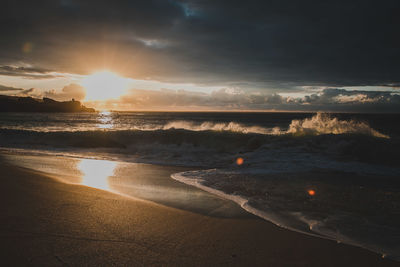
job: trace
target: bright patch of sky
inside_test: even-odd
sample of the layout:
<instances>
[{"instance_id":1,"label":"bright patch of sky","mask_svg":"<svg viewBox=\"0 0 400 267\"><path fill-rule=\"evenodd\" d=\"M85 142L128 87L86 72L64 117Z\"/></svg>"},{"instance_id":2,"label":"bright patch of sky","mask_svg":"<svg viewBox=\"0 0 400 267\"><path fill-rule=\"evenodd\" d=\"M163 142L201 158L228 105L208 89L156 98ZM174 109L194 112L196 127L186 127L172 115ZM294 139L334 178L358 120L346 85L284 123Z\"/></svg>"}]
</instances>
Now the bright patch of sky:
<instances>
[{"instance_id":1,"label":"bright patch of sky","mask_svg":"<svg viewBox=\"0 0 400 267\"><path fill-rule=\"evenodd\" d=\"M40 90L50 90L54 89L57 90L61 89L65 86L72 83L76 83L80 79L80 75L65 74L67 75L61 75L57 77L52 78L40 79L22 78L17 76L6 76L0 75L0 84L6 86L28 89L32 88L36 88Z\"/></svg>"},{"instance_id":2,"label":"bright patch of sky","mask_svg":"<svg viewBox=\"0 0 400 267\"><path fill-rule=\"evenodd\" d=\"M72 83L80 84L86 76L84 75L61 74L58 76L53 78L39 79L25 78L14 76L4 76L0 75L0 84L6 86L21 88L27 89L34 88L44 91L55 89L56 90L60 90L64 87ZM168 83L151 80L139 80L128 78L126 78L128 82L130 89L157 90L163 89L192 91L199 92L210 93L213 91L221 89L221 86L201 86L193 84L183 83Z\"/></svg>"}]
</instances>

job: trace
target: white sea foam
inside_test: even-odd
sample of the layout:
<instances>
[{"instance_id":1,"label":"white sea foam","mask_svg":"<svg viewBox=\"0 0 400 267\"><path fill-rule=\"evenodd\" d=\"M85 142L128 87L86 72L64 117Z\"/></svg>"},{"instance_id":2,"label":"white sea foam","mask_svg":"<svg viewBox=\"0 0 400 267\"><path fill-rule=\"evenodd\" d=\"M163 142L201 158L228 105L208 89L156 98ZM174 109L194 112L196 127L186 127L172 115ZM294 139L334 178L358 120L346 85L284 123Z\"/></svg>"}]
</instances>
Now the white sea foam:
<instances>
[{"instance_id":1,"label":"white sea foam","mask_svg":"<svg viewBox=\"0 0 400 267\"><path fill-rule=\"evenodd\" d=\"M318 198L308 197L305 185L309 184L306 174L305 182L295 179L302 173L284 173L280 176L269 177L271 173L268 169L264 170L264 175L246 170L232 170L210 169L208 170L190 171L172 174L171 178L186 184L191 185L221 197L235 202L247 211L283 228L344 243L362 247L383 254L388 255L393 258L400 259L400 249L398 245L400 229L395 226L389 226L382 222L380 216L375 217L370 214L363 215L359 214L363 208L354 203L348 203L346 199L340 199L345 197L341 180L336 180L337 188L333 188L331 184L321 179L318 194L322 193L328 189L334 192L325 192L331 199L323 198L320 208L313 208ZM353 206L347 211L337 210L338 205ZM355 185L351 185L353 189L349 190L350 194L357 193L353 190L362 190ZM343 175L337 175L326 173L329 177L331 174L334 179L339 179ZM380 204L388 200L377 200ZM380 196L378 192L374 197Z\"/></svg>"},{"instance_id":2,"label":"white sea foam","mask_svg":"<svg viewBox=\"0 0 400 267\"><path fill-rule=\"evenodd\" d=\"M369 135L381 138L389 138L389 136L381 133L373 129L366 122L359 122L352 120L340 120L336 117L332 117L328 114L319 112L310 118L308 118L301 120L292 120L287 131L278 127L267 128L260 126L249 126L234 122L225 123L205 122L198 124L191 121L176 121L170 122L163 126L159 127L155 127L155 129L169 130L170 129L183 129L193 131L227 131L247 134L250 133L268 135L280 135L284 134L309 135L332 134L345 134L349 133Z\"/></svg>"},{"instance_id":3,"label":"white sea foam","mask_svg":"<svg viewBox=\"0 0 400 267\"><path fill-rule=\"evenodd\" d=\"M284 220L272 212L266 212L265 206L263 211L252 206L247 198L240 195L232 194L228 194L223 191L204 185L205 180L200 178L196 178L196 173L200 176L206 172L212 172L217 170L215 168L214 170L194 171L185 172L172 174L171 178L178 181L201 189L212 194L219 196L225 199L230 200L236 203L245 210L250 213L269 221L278 226L286 229L303 233L306 233L310 235L323 237L311 232L306 229L302 230L302 229L292 227L286 223L282 222Z\"/></svg>"},{"instance_id":4,"label":"white sea foam","mask_svg":"<svg viewBox=\"0 0 400 267\"><path fill-rule=\"evenodd\" d=\"M191 121L174 121L167 124L159 128L163 130L176 129L181 129L193 131L225 131L241 133L245 134L249 133L262 134L280 134L281 132L278 127L273 128L269 128L258 126L247 126L239 123L233 122L226 123L204 122L200 124L197 124Z\"/></svg>"},{"instance_id":5,"label":"white sea foam","mask_svg":"<svg viewBox=\"0 0 400 267\"><path fill-rule=\"evenodd\" d=\"M219 122L213 121L207 121L207 117L201 120L175 120L155 118L150 118L146 120L136 114L131 116L111 113L107 115L101 114L97 115L93 114L64 115L57 114L49 116L44 114L37 116L33 121L31 116L27 116L19 114L12 114L11 117L0 118L0 129L17 130L27 130L35 132L73 132L96 131L164 131L178 129L196 132L206 131L221 132L229 132L243 134L276 135L310 135L333 134L357 134L368 135L381 138L388 138L389 136L381 133L371 127L365 122L361 122L353 120L340 120L327 114L319 112L310 118L306 118L301 120L292 120L287 127L280 126L269 123L251 124L234 121ZM15 123L15 121L20 121L20 123Z\"/></svg>"},{"instance_id":6,"label":"white sea foam","mask_svg":"<svg viewBox=\"0 0 400 267\"><path fill-rule=\"evenodd\" d=\"M340 120L334 117L329 116L328 114L319 112L311 118L307 118L302 120L293 120L289 126L287 133L294 134L309 135L332 134L345 134L349 133L369 135L381 138L389 138L389 136L378 132L370 127L367 123L363 122L357 122L353 120Z\"/></svg>"}]
</instances>

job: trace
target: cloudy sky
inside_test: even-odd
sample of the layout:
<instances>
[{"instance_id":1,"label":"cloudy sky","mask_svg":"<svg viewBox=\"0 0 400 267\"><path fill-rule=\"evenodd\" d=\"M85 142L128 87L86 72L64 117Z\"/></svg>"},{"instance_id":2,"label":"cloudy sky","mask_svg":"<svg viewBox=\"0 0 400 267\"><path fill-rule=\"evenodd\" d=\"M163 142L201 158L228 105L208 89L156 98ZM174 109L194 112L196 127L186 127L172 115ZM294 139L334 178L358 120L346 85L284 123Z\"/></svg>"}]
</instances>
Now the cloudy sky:
<instances>
[{"instance_id":1,"label":"cloudy sky","mask_svg":"<svg viewBox=\"0 0 400 267\"><path fill-rule=\"evenodd\" d=\"M131 110L154 109L177 110L193 109L206 110L311 110L400 112L400 33L400 1L328 1L266 0L262 1L210 0L148 0L144 1L66 0L31 1L3 0L0 11L0 94L26 95L64 100L76 98L96 107ZM111 81L125 83L124 88L110 85L90 88L94 75L105 70L116 75ZM100 90L109 91L97 99Z\"/></svg>"}]
</instances>

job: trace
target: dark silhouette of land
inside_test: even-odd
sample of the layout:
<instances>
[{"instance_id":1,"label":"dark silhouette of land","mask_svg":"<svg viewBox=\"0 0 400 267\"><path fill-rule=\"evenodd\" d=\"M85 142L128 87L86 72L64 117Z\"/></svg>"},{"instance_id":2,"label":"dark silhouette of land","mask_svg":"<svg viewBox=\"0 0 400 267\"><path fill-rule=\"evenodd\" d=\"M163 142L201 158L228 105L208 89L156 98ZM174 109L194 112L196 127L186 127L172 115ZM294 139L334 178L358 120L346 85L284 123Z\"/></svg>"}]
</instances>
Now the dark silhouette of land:
<instances>
[{"instance_id":1,"label":"dark silhouette of land","mask_svg":"<svg viewBox=\"0 0 400 267\"><path fill-rule=\"evenodd\" d=\"M41 99L29 97L22 97L12 96L0 95L0 112L95 112L95 109L86 107L79 102L74 100L61 102L49 98L45 98Z\"/></svg>"}]
</instances>

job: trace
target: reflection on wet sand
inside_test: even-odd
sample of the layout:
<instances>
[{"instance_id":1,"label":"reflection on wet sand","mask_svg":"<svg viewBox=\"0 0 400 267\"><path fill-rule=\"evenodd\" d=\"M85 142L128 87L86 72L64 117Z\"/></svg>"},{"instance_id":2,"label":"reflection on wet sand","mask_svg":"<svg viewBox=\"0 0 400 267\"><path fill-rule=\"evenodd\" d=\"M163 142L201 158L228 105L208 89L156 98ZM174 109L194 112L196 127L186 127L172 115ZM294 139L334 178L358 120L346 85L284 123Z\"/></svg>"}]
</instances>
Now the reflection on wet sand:
<instances>
[{"instance_id":1,"label":"reflection on wet sand","mask_svg":"<svg viewBox=\"0 0 400 267\"><path fill-rule=\"evenodd\" d=\"M75 158L69 157L62 157L46 155L36 155L4 154L4 160L8 161L13 164L26 168L36 170L48 174L53 177L66 183L79 184L99 189L110 191L127 196L151 201L172 207L191 211L218 217L253 217L233 202L224 200L218 197L193 187L185 185L170 178L171 174L188 170L188 168L172 166L165 166L112 161L108 160Z\"/></svg>"},{"instance_id":2,"label":"reflection on wet sand","mask_svg":"<svg viewBox=\"0 0 400 267\"><path fill-rule=\"evenodd\" d=\"M106 190L110 190L109 177L113 175L117 165L117 162L104 160L82 159L77 166L78 170L82 173L82 180L81 184L91 187Z\"/></svg>"}]
</instances>

